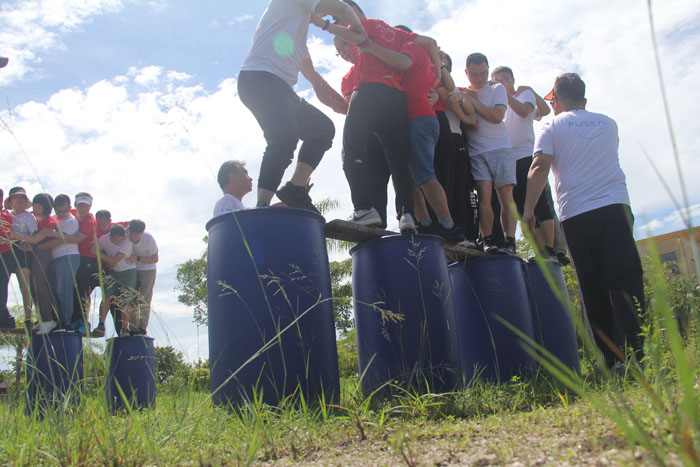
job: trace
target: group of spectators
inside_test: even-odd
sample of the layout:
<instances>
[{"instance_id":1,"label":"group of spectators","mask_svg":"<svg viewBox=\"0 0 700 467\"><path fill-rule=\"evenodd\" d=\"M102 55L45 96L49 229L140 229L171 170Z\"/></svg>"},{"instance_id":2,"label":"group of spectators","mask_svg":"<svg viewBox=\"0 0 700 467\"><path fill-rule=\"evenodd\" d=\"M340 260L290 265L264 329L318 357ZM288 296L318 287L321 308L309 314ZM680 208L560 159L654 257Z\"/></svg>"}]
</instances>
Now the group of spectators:
<instances>
[{"instance_id":1,"label":"group of spectators","mask_svg":"<svg viewBox=\"0 0 700 467\"><path fill-rule=\"evenodd\" d=\"M16 324L7 307L9 280L14 273L18 281L23 303L25 329L33 333L70 332L89 333L88 317L91 295L96 286L102 289L102 299L99 309L99 323L91 333L94 338L104 336L106 317L111 308L114 317L117 336L146 335L158 259L158 247L152 235L145 231L146 224L137 218L128 222L112 223L110 211L104 210L91 214L93 199L89 193L82 192L75 194L74 209L68 195L60 194L53 198L49 193L39 193L30 200L24 188L14 186L3 203L3 192L0 188L0 204L3 208L0 232L0 328L15 328ZM34 307L38 315L38 322L33 321Z\"/></svg>"},{"instance_id":2,"label":"group of spectators","mask_svg":"<svg viewBox=\"0 0 700 467\"><path fill-rule=\"evenodd\" d=\"M617 351L630 349L641 359L642 343L637 309L644 309L641 264L632 233L632 217L624 173L619 166L617 124L609 117L586 110L585 84L577 73L559 74L552 90L542 99L529 87L516 88L513 69L502 65L490 72L488 58L479 52L466 57L467 87L457 87L452 77L452 61L432 38L416 34L404 26L392 27L379 19L369 19L354 0L270 0L259 22L238 77L238 96L258 121L267 143L257 183L257 206L268 206L275 194L284 205L315 210L308 192L310 177L334 139L335 129L331 119L293 92L300 71L312 85L318 100L346 117L343 134L343 170L349 186L354 210L349 220L367 226L386 227L387 183L392 179L400 233L430 233L444 237L447 243L479 242L486 252L515 255L516 211L538 237L539 255L554 256L554 241L559 229L547 180L551 168L554 174L561 226L576 269L589 321L607 364L614 365ZM333 35L337 55L352 65L336 92L315 70L306 44L309 23ZM230 161L221 166L218 181L225 194L215 207L214 215L243 208L241 197L252 190L252 180L239 162ZM300 140L297 162L290 181L279 188L285 170L291 163ZM554 120L543 123L536 137L532 121L550 113L548 101L554 111Z\"/></svg>"}]
</instances>

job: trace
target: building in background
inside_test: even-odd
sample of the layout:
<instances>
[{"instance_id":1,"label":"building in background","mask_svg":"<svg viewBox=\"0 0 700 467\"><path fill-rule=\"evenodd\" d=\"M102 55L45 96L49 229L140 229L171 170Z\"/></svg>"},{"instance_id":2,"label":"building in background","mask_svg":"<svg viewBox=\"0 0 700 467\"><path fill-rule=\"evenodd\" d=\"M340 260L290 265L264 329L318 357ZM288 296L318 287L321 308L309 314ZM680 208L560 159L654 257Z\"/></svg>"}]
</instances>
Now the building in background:
<instances>
[{"instance_id":1,"label":"building in background","mask_svg":"<svg viewBox=\"0 0 700 467\"><path fill-rule=\"evenodd\" d=\"M661 262L670 266L672 270L685 276L691 276L696 274L696 267L691 244L689 231L685 229L636 241L639 252L641 256L649 256L650 252L650 242L654 242L660 256ZM700 227L694 227L694 234L696 243L695 248L700 248Z\"/></svg>"}]
</instances>

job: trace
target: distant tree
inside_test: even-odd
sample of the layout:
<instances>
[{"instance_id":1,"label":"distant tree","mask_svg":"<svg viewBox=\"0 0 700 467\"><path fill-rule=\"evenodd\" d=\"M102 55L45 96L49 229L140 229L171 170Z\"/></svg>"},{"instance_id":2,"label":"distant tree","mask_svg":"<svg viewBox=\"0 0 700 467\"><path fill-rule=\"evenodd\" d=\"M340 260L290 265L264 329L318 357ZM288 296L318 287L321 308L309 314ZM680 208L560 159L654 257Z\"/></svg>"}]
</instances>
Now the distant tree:
<instances>
[{"instance_id":1,"label":"distant tree","mask_svg":"<svg viewBox=\"0 0 700 467\"><path fill-rule=\"evenodd\" d=\"M165 347L155 347L155 353L157 377L159 383L164 383L169 379L174 377L181 378L184 383L189 376L190 368L184 358L182 352L177 351L171 346Z\"/></svg>"},{"instance_id":2,"label":"distant tree","mask_svg":"<svg viewBox=\"0 0 700 467\"><path fill-rule=\"evenodd\" d=\"M193 310L193 318L194 322L200 325L207 325L207 250L205 246L204 250L198 258L188 260L181 264L177 265L175 290L181 293L177 297L179 302L189 307ZM204 237L203 241L206 245L208 242L208 237Z\"/></svg>"}]
</instances>

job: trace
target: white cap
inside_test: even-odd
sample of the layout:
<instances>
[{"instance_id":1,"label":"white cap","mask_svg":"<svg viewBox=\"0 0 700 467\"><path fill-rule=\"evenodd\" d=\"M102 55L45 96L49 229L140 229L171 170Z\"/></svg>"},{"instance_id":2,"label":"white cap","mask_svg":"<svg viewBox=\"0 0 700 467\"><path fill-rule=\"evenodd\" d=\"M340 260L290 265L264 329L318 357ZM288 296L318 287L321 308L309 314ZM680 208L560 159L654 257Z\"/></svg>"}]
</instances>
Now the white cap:
<instances>
[{"instance_id":1,"label":"white cap","mask_svg":"<svg viewBox=\"0 0 700 467\"><path fill-rule=\"evenodd\" d=\"M83 196L80 196L76 197L75 202L76 207L79 204L83 203L87 204L91 206L92 204L92 199L91 197L82 195Z\"/></svg>"}]
</instances>

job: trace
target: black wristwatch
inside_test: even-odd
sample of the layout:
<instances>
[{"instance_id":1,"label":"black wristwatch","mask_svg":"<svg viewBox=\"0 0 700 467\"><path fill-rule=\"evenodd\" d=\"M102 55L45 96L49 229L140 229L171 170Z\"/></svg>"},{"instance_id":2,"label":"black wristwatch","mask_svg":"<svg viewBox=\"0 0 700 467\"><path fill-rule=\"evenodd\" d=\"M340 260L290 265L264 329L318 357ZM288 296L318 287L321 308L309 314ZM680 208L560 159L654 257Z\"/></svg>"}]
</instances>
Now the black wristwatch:
<instances>
[{"instance_id":1,"label":"black wristwatch","mask_svg":"<svg viewBox=\"0 0 700 467\"><path fill-rule=\"evenodd\" d=\"M326 19L325 22L324 27L323 25L322 30L326 31L328 28L330 24L331 24L329 19Z\"/></svg>"}]
</instances>

